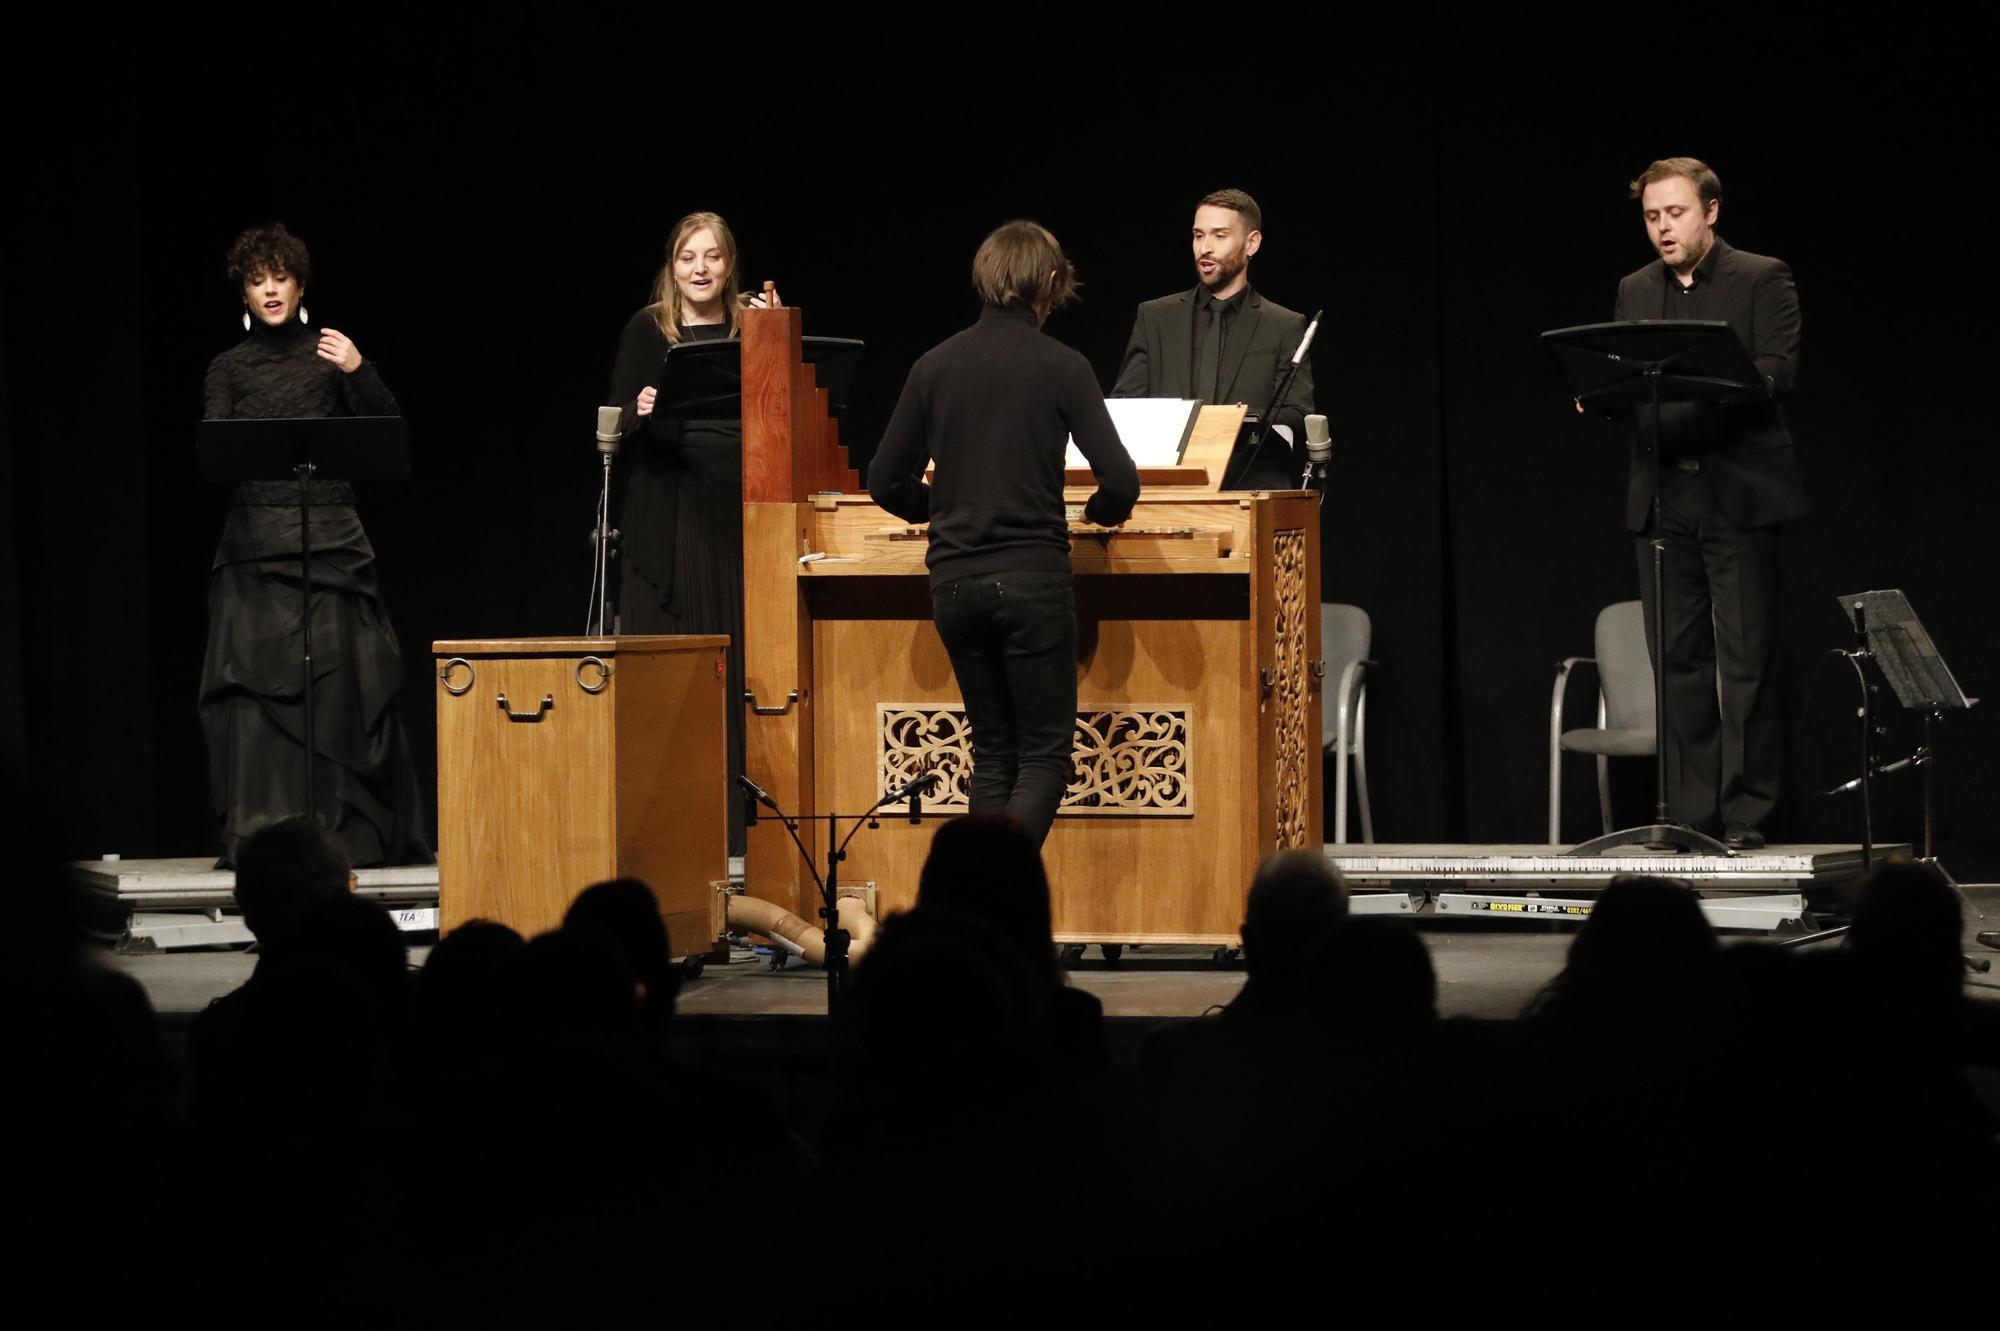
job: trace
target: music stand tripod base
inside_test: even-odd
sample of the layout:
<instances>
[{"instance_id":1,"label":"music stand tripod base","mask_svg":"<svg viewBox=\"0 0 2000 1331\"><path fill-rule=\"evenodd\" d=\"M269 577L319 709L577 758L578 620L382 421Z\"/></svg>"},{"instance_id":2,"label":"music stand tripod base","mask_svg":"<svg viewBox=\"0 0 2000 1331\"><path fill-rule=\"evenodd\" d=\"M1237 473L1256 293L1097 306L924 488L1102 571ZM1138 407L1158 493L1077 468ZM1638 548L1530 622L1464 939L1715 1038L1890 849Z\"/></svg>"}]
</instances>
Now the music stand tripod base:
<instances>
[{"instance_id":1,"label":"music stand tripod base","mask_svg":"<svg viewBox=\"0 0 2000 1331\"><path fill-rule=\"evenodd\" d=\"M1734 858L1739 853L1721 841L1685 824L1657 823L1622 830L1585 841L1567 851L1564 855L1582 857L1599 856L1628 847L1635 846L1664 853L1710 855Z\"/></svg>"}]
</instances>

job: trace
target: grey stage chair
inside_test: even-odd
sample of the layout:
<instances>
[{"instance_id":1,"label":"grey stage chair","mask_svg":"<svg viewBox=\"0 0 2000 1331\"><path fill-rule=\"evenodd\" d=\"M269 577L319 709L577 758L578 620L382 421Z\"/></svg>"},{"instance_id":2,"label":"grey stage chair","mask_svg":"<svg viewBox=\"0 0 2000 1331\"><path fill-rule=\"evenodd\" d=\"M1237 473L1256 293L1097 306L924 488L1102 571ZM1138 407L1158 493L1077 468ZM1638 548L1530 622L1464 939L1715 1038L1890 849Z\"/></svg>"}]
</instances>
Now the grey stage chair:
<instances>
[{"instance_id":1,"label":"grey stage chair","mask_svg":"<svg viewBox=\"0 0 2000 1331\"><path fill-rule=\"evenodd\" d=\"M1608 605L1598 615L1595 628L1595 657L1566 657L1558 667L1551 701L1549 739L1549 800L1548 843L1560 845L1561 761L1564 750L1596 754L1601 821L1606 835L1613 831L1608 775L1610 756L1650 756L1656 749L1653 672L1645 639L1642 602L1635 600ZM1592 729L1562 730L1565 693L1576 666L1594 665L1598 683L1597 725Z\"/></svg>"},{"instance_id":2,"label":"grey stage chair","mask_svg":"<svg viewBox=\"0 0 2000 1331\"><path fill-rule=\"evenodd\" d=\"M1373 628L1367 611L1349 604L1321 603L1321 648L1327 679L1334 683L1331 692L1323 698L1322 743L1324 752L1335 756L1335 843L1347 843L1348 772L1351 762L1364 843L1374 841L1366 775L1365 723L1366 715L1366 670L1376 663L1369 659Z\"/></svg>"}]
</instances>

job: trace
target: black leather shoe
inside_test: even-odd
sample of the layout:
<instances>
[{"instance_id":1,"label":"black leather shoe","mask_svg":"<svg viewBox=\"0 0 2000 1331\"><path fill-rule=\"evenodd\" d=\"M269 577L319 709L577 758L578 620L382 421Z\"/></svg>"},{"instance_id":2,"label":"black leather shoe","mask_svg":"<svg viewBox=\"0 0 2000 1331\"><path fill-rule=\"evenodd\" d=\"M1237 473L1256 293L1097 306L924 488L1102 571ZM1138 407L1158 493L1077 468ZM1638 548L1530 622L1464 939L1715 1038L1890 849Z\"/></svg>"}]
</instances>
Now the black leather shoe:
<instances>
[{"instance_id":1,"label":"black leather shoe","mask_svg":"<svg viewBox=\"0 0 2000 1331\"><path fill-rule=\"evenodd\" d=\"M1732 850L1754 850L1763 848L1766 844L1765 836L1756 828L1748 825L1735 824L1729 826L1723 838L1724 844Z\"/></svg>"}]
</instances>

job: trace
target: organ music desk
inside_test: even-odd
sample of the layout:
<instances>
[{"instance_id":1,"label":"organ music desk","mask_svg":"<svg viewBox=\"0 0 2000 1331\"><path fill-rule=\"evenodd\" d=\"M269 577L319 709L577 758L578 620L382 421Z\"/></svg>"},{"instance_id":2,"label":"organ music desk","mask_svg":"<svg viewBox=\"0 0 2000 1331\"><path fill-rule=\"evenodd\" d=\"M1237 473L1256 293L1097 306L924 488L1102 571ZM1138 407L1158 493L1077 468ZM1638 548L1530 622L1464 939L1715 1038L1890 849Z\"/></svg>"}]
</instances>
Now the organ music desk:
<instances>
[{"instance_id":1,"label":"organ music desk","mask_svg":"<svg viewBox=\"0 0 2000 1331\"><path fill-rule=\"evenodd\" d=\"M1124 528L1071 527L1080 641L1075 775L1045 849L1058 942L1237 944L1247 886L1261 857L1277 848L1321 848L1319 506L1311 493L1216 492L1243 409L1205 408L1183 467L1141 471L1142 497ZM971 763L960 696L931 617L924 534L871 503L842 454L810 366L800 363L797 308L744 313L746 743L748 774L790 812L857 814L929 762L944 778L923 803L927 815L963 812ZM936 820L909 825L900 806L851 843L843 884L875 883L878 917L911 907ZM816 919L815 889L781 825L767 819L751 829L745 872L749 891ZM1074 516L1090 492L1086 472L1065 494Z\"/></svg>"}]
</instances>

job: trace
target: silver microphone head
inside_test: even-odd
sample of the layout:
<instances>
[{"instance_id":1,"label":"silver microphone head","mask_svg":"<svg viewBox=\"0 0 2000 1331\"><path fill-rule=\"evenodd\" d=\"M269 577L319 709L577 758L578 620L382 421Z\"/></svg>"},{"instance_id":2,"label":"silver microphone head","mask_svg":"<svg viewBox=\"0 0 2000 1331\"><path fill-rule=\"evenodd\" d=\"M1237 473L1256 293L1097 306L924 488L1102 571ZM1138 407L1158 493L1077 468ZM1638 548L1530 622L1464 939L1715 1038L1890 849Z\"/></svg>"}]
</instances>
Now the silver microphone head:
<instances>
[{"instance_id":1,"label":"silver microphone head","mask_svg":"<svg viewBox=\"0 0 2000 1331\"><path fill-rule=\"evenodd\" d=\"M617 406L599 406L597 410L596 437L598 452L615 455L619 447L621 432L622 409Z\"/></svg>"},{"instance_id":2,"label":"silver microphone head","mask_svg":"<svg viewBox=\"0 0 2000 1331\"><path fill-rule=\"evenodd\" d=\"M1316 464L1328 462L1331 455L1331 439L1326 415L1310 414L1305 417L1305 440L1308 457Z\"/></svg>"}]
</instances>

